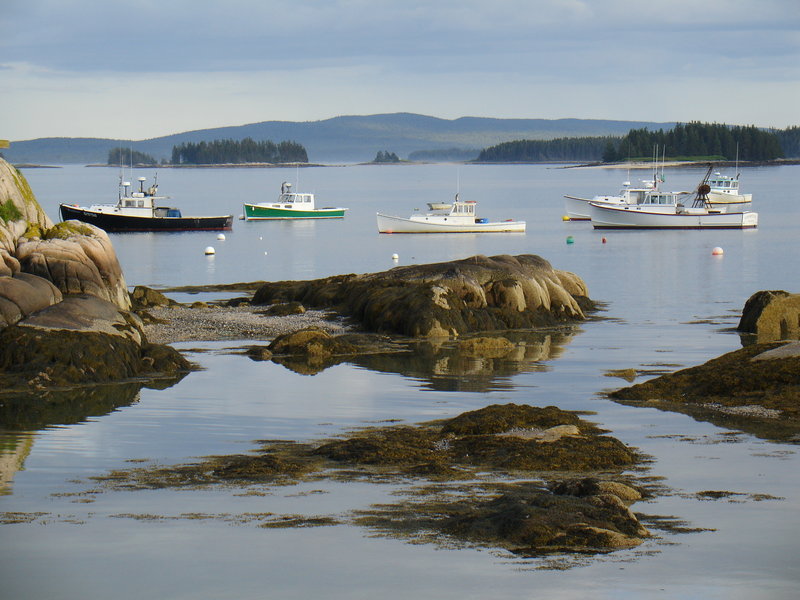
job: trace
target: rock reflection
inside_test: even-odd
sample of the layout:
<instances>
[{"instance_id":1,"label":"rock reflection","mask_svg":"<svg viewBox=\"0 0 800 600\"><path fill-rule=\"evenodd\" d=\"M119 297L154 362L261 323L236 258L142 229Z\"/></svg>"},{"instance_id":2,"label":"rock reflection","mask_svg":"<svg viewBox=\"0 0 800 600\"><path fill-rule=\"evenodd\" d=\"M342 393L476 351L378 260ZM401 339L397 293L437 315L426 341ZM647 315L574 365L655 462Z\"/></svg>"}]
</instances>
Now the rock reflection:
<instances>
[{"instance_id":1,"label":"rock reflection","mask_svg":"<svg viewBox=\"0 0 800 600\"><path fill-rule=\"evenodd\" d=\"M339 340L339 350L331 353L311 352L271 356L272 360L299 374L313 375L338 364L346 362L378 372L395 373L422 381L424 389L444 391L467 391L482 392L511 388L510 377L523 372L546 371L548 367L545 362L559 357L566 346L580 330L576 326L544 331L507 331L500 334L442 341L393 340L389 342L368 336L337 336L330 341ZM265 359L253 349L246 351L255 360Z\"/></svg>"},{"instance_id":2,"label":"rock reflection","mask_svg":"<svg viewBox=\"0 0 800 600\"><path fill-rule=\"evenodd\" d=\"M423 381L423 389L442 391L461 391L484 392L512 388L510 378L522 372L532 372L549 370L546 361L557 358L579 330L574 328L555 331L541 332L505 332L500 336L474 338L457 341L436 342L426 341L413 344L412 352L388 355L360 355L351 361L355 364L377 371L396 373Z\"/></svg>"},{"instance_id":3,"label":"rock reflection","mask_svg":"<svg viewBox=\"0 0 800 600\"><path fill-rule=\"evenodd\" d=\"M34 438L34 434L28 433L6 433L0 432L0 495L10 494L10 487L16 472L23 468L25 460L29 454L33 445Z\"/></svg>"},{"instance_id":4,"label":"rock reflection","mask_svg":"<svg viewBox=\"0 0 800 600\"><path fill-rule=\"evenodd\" d=\"M164 389L173 385L182 379L185 373L177 377L145 382L140 381L78 387L74 388L0 396L0 428L9 431L33 431L52 425L67 425L81 422L90 417L105 415L120 407L127 406L138 402L140 389L144 387Z\"/></svg>"}]
</instances>

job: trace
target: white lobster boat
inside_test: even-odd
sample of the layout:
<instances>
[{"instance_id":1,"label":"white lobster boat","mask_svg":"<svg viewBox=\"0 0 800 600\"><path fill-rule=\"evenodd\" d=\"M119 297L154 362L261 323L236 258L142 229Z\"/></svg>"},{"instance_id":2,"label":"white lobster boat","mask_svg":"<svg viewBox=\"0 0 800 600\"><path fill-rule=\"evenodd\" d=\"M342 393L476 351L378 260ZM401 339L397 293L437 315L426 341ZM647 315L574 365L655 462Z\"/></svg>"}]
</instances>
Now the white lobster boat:
<instances>
[{"instance_id":1,"label":"white lobster boat","mask_svg":"<svg viewBox=\"0 0 800 600\"><path fill-rule=\"evenodd\" d=\"M526 228L526 222L510 220L495 222L490 222L486 219L476 217L476 201L461 201L456 194L456 198L447 211L434 211L427 213L416 213L407 218L385 215L378 212L377 217L378 232L383 233L476 233L489 232L500 233L517 232L524 233Z\"/></svg>"},{"instance_id":2,"label":"white lobster boat","mask_svg":"<svg viewBox=\"0 0 800 600\"><path fill-rule=\"evenodd\" d=\"M668 192L654 191L647 194L642 202L635 205L613 206L590 202L590 215L593 227L597 229L737 229L756 228L758 223L758 213L750 211L729 211L724 207L715 207L709 204L704 194L702 185L692 207L687 207L682 202L691 192Z\"/></svg>"},{"instance_id":3,"label":"white lobster boat","mask_svg":"<svg viewBox=\"0 0 800 600\"><path fill-rule=\"evenodd\" d=\"M752 194L739 194L739 173L732 177L716 172L708 178L708 184L710 188L707 195L709 204L713 207L725 207L728 212L735 210L746 210L751 206L752 200Z\"/></svg>"},{"instance_id":4,"label":"white lobster boat","mask_svg":"<svg viewBox=\"0 0 800 600\"><path fill-rule=\"evenodd\" d=\"M575 196L565 195L565 209L567 216L570 220L590 220L590 203L614 206L634 205L642 201L647 193L658 189L658 180L655 176L653 180L642 180L639 187L631 187L631 181L625 181L618 195L598 195L590 199Z\"/></svg>"}]
</instances>

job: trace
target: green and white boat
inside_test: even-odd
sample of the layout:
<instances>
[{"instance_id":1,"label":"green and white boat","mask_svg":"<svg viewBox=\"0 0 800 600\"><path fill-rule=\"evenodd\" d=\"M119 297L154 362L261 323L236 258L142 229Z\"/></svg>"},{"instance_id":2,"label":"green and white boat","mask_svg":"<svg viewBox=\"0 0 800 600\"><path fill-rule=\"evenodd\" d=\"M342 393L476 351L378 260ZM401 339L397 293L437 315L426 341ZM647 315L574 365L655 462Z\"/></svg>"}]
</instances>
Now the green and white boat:
<instances>
[{"instance_id":1,"label":"green and white boat","mask_svg":"<svg viewBox=\"0 0 800 600\"><path fill-rule=\"evenodd\" d=\"M271 220L343 218L347 208L331 207L316 208L314 195L310 193L299 193L291 191L291 183L285 182L281 184L281 193L277 201L252 204L243 203L245 220Z\"/></svg>"}]
</instances>

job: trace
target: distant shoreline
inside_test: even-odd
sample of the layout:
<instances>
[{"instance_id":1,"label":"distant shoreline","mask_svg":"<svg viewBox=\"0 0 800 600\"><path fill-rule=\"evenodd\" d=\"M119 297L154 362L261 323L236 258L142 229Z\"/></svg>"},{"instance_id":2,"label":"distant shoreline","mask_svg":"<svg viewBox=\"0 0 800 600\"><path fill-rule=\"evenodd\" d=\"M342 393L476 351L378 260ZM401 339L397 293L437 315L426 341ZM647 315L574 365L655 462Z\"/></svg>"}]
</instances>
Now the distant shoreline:
<instances>
[{"instance_id":1,"label":"distant shoreline","mask_svg":"<svg viewBox=\"0 0 800 600\"><path fill-rule=\"evenodd\" d=\"M439 163L430 161L418 162L402 161L398 163L230 163L190 165L186 164L178 165L145 165L141 164L133 165L133 169L195 169L272 168L340 167L385 164L416 165L447 164L484 165L549 165L555 168L565 169L580 168L623 169L637 170L653 169L653 162L604 163L600 162L584 163L577 163L566 161L514 161L496 162L448 161ZM733 167L737 166L741 168L771 166L796 165L800 164L799 158L764 161L670 161L663 163L658 163L658 167L677 168L705 166L711 164L718 168ZM65 165L52 165L22 163L12 165L19 169L48 168L61 168ZM120 165L97 164L85 164L84 167L97 167L120 168ZM80 166L80 162L73 165Z\"/></svg>"}]
</instances>

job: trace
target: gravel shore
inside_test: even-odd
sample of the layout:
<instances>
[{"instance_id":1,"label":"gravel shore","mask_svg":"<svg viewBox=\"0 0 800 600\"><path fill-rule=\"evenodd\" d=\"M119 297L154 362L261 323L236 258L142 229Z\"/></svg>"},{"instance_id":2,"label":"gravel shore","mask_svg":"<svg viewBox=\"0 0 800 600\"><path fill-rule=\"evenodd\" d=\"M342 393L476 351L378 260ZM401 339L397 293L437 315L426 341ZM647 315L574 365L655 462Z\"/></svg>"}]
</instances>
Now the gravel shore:
<instances>
[{"instance_id":1,"label":"gravel shore","mask_svg":"<svg viewBox=\"0 0 800 600\"><path fill-rule=\"evenodd\" d=\"M270 316L261 314L265 308L248 306L230 307L213 306L194 308L181 306L148 309L148 314L164 323L147 323L144 328L149 343L166 344L190 341L255 340L270 341L279 335L306 327L317 326L333 334L343 333L350 330L341 320L326 320L326 312L309 310L304 313L285 316Z\"/></svg>"}]
</instances>

